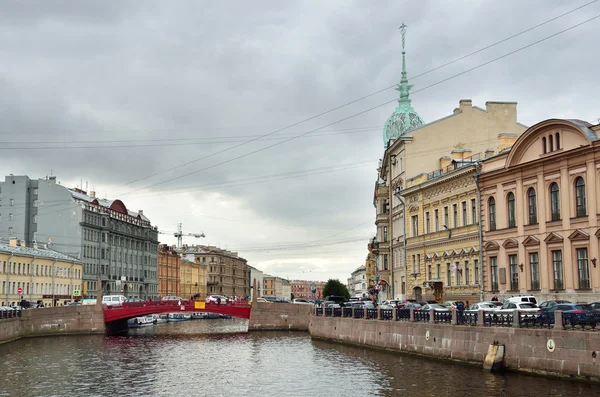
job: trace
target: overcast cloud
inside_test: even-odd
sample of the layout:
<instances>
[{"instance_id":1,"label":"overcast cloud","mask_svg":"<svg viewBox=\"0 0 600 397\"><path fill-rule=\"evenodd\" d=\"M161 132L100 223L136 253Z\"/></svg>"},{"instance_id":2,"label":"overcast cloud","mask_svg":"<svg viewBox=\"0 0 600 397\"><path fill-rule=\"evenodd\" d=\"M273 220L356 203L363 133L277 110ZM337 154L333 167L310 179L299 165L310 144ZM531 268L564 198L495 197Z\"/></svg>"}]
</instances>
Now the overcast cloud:
<instances>
[{"instance_id":1,"label":"overcast cloud","mask_svg":"<svg viewBox=\"0 0 600 397\"><path fill-rule=\"evenodd\" d=\"M326 125L396 98L396 91L390 90L256 142L225 151L233 146L313 116L398 82L401 64L399 24L408 24L407 55L409 79L417 90L600 14L599 2L493 48L419 78L410 78L591 1L568 2L545 0L489 2L446 1L229 1L219 2L197 1L43 1L2 2L0 10L0 165L3 172L38 178L53 172L64 185L94 188L99 196L122 199L131 210L141 209L165 233L176 231L177 223L183 223L184 233L206 232L206 239L186 238L185 243L213 244L239 252L253 265L279 277L345 280L351 271L365 262L367 239L375 233L372 201L377 161L383 155L382 126L396 104L385 106L267 150L199 172L195 172ZM550 117L580 118L595 123L600 116L597 42L600 18L570 31L469 73L415 94L412 104L426 122L449 115L463 97L484 108L486 101L518 101L518 120L528 126ZM172 168L221 151L225 152L166 172ZM162 234L162 242L175 243L170 234ZM296 244L305 244L303 249L289 249ZM191 172L189 176L162 183Z\"/></svg>"}]
</instances>

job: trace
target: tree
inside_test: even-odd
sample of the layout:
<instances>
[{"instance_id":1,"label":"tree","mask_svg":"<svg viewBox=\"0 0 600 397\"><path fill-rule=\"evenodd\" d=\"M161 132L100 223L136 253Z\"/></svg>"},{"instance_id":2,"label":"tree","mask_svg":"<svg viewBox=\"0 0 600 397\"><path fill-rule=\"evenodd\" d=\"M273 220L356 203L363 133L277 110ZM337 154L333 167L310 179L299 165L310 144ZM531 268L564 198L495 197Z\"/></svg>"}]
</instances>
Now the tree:
<instances>
[{"instance_id":1,"label":"tree","mask_svg":"<svg viewBox=\"0 0 600 397\"><path fill-rule=\"evenodd\" d=\"M329 279L325 285L323 289L323 296L325 300L330 295L338 296L342 296L346 298L350 298L350 294L346 286L338 280L333 279Z\"/></svg>"}]
</instances>

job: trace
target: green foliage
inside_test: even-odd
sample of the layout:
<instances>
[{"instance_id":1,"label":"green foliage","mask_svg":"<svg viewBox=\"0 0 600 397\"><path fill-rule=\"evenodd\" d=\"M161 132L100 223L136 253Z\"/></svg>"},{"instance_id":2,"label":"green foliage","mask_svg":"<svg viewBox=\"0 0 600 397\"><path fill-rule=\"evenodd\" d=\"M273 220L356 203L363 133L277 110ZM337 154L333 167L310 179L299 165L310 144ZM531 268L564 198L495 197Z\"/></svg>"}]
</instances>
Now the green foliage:
<instances>
[{"instance_id":1,"label":"green foliage","mask_svg":"<svg viewBox=\"0 0 600 397\"><path fill-rule=\"evenodd\" d=\"M322 294L324 298L332 295L337 296L342 296L348 298L351 296L346 286L338 280L333 279L329 279L325 285L323 289L323 293Z\"/></svg>"}]
</instances>

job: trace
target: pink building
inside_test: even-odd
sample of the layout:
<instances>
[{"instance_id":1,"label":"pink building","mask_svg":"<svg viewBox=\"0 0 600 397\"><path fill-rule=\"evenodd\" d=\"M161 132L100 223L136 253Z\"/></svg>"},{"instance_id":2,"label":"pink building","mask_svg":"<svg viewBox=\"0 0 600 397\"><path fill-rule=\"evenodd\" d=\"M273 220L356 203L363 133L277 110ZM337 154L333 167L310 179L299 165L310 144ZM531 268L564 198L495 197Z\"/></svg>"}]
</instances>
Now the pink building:
<instances>
[{"instance_id":1,"label":"pink building","mask_svg":"<svg viewBox=\"0 0 600 397\"><path fill-rule=\"evenodd\" d=\"M482 162L481 174L478 179L481 195L484 283L486 299L496 294L501 299L516 295L532 294L540 301L560 298L574 302L583 301L591 302L600 300L600 270L596 262L599 257L600 161L600 126L577 120L550 119L532 126L521 135L512 147Z\"/></svg>"}]
</instances>

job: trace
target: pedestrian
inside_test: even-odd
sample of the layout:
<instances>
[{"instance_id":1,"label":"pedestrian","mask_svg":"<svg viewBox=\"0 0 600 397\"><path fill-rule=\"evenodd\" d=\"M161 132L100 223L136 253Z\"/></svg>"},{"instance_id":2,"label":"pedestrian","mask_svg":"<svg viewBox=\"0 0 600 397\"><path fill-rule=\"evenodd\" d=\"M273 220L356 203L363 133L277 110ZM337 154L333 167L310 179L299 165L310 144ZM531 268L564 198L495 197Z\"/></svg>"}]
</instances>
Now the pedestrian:
<instances>
[{"instance_id":1,"label":"pedestrian","mask_svg":"<svg viewBox=\"0 0 600 397\"><path fill-rule=\"evenodd\" d=\"M219 297L217 297L216 301L217 299L217 305L220 305L221 302L221 298Z\"/></svg>"},{"instance_id":2,"label":"pedestrian","mask_svg":"<svg viewBox=\"0 0 600 397\"><path fill-rule=\"evenodd\" d=\"M491 300L492 301L497 302L498 301L498 297L495 295L494 295Z\"/></svg>"}]
</instances>

